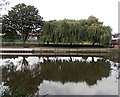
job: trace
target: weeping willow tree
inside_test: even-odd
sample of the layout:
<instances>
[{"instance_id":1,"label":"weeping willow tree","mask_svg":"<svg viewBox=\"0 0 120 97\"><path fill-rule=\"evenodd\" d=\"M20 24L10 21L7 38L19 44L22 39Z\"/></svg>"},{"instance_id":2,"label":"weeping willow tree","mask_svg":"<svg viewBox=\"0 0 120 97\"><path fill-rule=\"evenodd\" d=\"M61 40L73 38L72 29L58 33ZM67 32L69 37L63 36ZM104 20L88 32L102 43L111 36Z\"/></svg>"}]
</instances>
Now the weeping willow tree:
<instances>
[{"instance_id":1,"label":"weeping willow tree","mask_svg":"<svg viewBox=\"0 0 120 97\"><path fill-rule=\"evenodd\" d=\"M88 41L93 43L93 46L96 42L97 43L104 45L108 44L111 40L111 35L112 37L111 32L112 30L110 26L107 26L103 25L103 22L99 22L99 21L96 17L92 16L88 17L88 19L80 20L70 20L66 19L57 21L57 20L48 21L44 21L44 25L42 31L42 35L40 39L41 40L45 41L44 42L48 41L46 42L62 43L71 43L69 44L76 43L80 43Z\"/></svg>"}]
</instances>

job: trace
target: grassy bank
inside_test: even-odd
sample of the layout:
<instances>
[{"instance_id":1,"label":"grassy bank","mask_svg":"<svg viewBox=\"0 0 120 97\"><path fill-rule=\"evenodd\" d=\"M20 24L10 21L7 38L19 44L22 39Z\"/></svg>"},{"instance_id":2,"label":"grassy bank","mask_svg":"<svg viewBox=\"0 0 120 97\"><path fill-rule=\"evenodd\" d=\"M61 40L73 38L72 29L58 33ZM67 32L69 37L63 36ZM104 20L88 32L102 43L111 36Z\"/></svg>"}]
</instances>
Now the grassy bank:
<instances>
[{"instance_id":1,"label":"grassy bank","mask_svg":"<svg viewBox=\"0 0 120 97\"><path fill-rule=\"evenodd\" d=\"M24 44L24 42L1 42L0 44ZM71 45L71 43L59 43L49 42L49 44L54 44L56 45L60 44L58 45ZM42 43L44 42L26 42L26 44L48 44L47 42ZM72 45L92 45L92 43L72 43ZM100 45L102 44L97 44L97 43L94 45Z\"/></svg>"},{"instance_id":2,"label":"grassy bank","mask_svg":"<svg viewBox=\"0 0 120 97\"><path fill-rule=\"evenodd\" d=\"M106 46L99 45L97 44L93 45L90 43L82 43L84 44L80 43L79 44L77 43L72 44L66 43L58 43L60 44L56 43L48 43L50 44L45 43L33 42L26 42L25 46L24 44L23 46L23 42L2 42L2 47L7 48L7 47L12 48L10 47L15 48L19 47L18 48L22 47L20 48L25 47L29 48L34 47L54 47L58 48L56 47L63 48L82 48L80 47L84 48L85 47L90 48L88 47L93 48L97 48L95 47L99 48L102 48Z\"/></svg>"}]
</instances>

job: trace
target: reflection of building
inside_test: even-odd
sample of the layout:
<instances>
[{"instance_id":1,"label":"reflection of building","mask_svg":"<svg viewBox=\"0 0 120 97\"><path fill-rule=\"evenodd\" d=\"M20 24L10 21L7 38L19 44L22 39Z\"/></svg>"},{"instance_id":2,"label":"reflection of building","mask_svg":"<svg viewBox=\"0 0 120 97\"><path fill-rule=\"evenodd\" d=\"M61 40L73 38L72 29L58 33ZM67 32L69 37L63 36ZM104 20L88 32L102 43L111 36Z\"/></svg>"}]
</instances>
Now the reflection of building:
<instances>
[{"instance_id":1,"label":"reflection of building","mask_svg":"<svg viewBox=\"0 0 120 97\"><path fill-rule=\"evenodd\" d=\"M112 42L111 42L113 46L114 44L114 47L120 47L120 33L116 33L112 35Z\"/></svg>"}]
</instances>

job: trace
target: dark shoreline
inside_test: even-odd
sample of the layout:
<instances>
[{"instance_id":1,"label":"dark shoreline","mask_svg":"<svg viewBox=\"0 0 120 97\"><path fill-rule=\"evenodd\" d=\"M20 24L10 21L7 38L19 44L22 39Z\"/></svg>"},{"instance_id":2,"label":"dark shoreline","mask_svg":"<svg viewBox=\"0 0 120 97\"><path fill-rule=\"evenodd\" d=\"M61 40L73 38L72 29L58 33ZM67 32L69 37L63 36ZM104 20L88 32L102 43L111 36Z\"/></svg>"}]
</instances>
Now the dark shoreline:
<instances>
[{"instance_id":1,"label":"dark shoreline","mask_svg":"<svg viewBox=\"0 0 120 97\"><path fill-rule=\"evenodd\" d=\"M107 47L99 45L74 45L76 44L72 45L58 44L25 44L25 46L22 45L24 44L2 44L1 46L4 48L28 48L41 47L48 47L52 48L50 47L55 48L53 47L58 48L107 48Z\"/></svg>"}]
</instances>

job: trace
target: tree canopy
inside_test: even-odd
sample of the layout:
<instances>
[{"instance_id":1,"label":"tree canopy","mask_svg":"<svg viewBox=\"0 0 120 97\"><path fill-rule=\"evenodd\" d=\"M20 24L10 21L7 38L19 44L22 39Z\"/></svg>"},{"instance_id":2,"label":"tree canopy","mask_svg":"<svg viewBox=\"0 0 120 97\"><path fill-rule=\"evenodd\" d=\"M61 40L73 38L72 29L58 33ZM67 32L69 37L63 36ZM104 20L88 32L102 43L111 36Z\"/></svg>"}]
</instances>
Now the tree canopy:
<instances>
[{"instance_id":1,"label":"tree canopy","mask_svg":"<svg viewBox=\"0 0 120 97\"><path fill-rule=\"evenodd\" d=\"M21 4L19 4L14 7L12 7L12 10L8 11L8 15L4 15L3 18L3 33L11 32L8 30L12 30L13 33L13 31L15 32L20 35L21 35L21 39L25 42L27 39L30 32L33 32L41 29L42 25L43 25L42 20L43 19L39 14L37 8L36 8L33 6L28 5L28 6L23 3ZM4 30L5 29L7 30Z\"/></svg>"},{"instance_id":2,"label":"tree canopy","mask_svg":"<svg viewBox=\"0 0 120 97\"><path fill-rule=\"evenodd\" d=\"M13 6L11 11L8 11L8 15L4 15L3 18L2 25L3 23L2 29L3 27L2 32L5 33L6 36L4 37L8 37L10 36L10 33L14 35L20 35L22 40L25 42L28 38L30 32L41 32L41 35L40 40L47 42L51 41L55 43L71 43L69 44L76 43L82 43L88 41L94 44L96 43L104 45L108 44L111 40L111 32L112 30L110 26L107 26L103 25L103 22L100 22L99 19L93 16L89 16L88 19L74 20L65 19L56 21L58 20L44 21L43 23L42 19L43 19L39 14L37 8L36 8L33 6L28 5L28 6L23 3L21 4L19 4L14 7ZM10 37L11 39L12 37L12 36Z\"/></svg>"},{"instance_id":3,"label":"tree canopy","mask_svg":"<svg viewBox=\"0 0 120 97\"><path fill-rule=\"evenodd\" d=\"M104 44L102 45L107 44L111 41L111 32L112 30L110 26L107 26L103 25L103 22L99 22L98 18L94 17L95 16L91 16L89 17L87 18L89 19L79 20L70 20L66 19L57 21L57 20L48 21L44 21L44 27L43 25L41 40L46 41L51 41L56 43L60 42L67 43L78 43L88 41L93 43L93 44L97 43Z\"/></svg>"}]
</instances>

